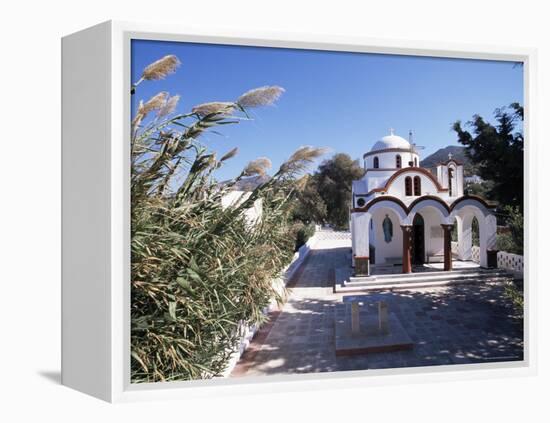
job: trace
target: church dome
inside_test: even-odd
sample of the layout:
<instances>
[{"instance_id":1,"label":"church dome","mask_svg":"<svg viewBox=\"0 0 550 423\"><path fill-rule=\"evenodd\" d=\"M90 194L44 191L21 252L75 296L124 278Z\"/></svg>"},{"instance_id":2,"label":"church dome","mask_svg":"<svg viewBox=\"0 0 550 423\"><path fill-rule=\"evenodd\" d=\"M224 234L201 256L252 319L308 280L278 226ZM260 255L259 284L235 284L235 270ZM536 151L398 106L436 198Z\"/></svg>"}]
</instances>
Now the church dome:
<instances>
[{"instance_id":1,"label":"church dome","mask_svg":"<svg viewBox=\"0 0 550 423\"><path fill-rule=\"evenodd\" d=\"M403 138L394 134L392 130L389 136L385 136L375 143L371 150L372 151L376 151L388 149L410 149L411 147L409 142Z\"/></svg>"}]
</instances>

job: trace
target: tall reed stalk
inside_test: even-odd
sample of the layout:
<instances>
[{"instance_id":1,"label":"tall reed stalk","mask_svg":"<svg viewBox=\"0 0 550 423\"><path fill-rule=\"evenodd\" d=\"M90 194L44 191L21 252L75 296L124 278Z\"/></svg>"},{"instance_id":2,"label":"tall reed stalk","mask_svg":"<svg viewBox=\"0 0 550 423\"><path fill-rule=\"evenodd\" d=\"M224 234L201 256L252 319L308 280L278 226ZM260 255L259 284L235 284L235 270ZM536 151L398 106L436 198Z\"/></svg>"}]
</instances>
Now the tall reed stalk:
<instances>
[{"instance_id":1,"label":"tall reed stalk","mask_svg":"<svg viewBox=\"0 0 550 423\"><path fill-rule=\"evenodd\" d=\"M236 177L222 186L212 178L215 171L238 153L234 148L220 158L199 140L205 133L219 130L225 125L247 122L249 108L272 105L284 91L281 87L262 87L245 93L234 102L214 102L196 106L188 113L177 112L178 97L161 92L149 100L140 102L132 122L131 158L132 162L131 189L131 378L133 382L154 382L208 378L220 375L226 367L230 356L237 346L241 324L263 323L265 317L263 311L273 299L283 301L282 295L274 289L272 281L290 261L294 248L290 219L293 198L297 187L294 179L324 151L310 147L301 147L268 179L240 202L230 207L222 208L222 198L243 178L265 174L270 162L266 157L253 161ZM132 92L145 80L161 79L174 71L180 61L174 56L167 56L145 68L142 78L133 85ZM261 198L263 215L255 223L247 221L244 212Z\"/></svg>"}]
</instances>

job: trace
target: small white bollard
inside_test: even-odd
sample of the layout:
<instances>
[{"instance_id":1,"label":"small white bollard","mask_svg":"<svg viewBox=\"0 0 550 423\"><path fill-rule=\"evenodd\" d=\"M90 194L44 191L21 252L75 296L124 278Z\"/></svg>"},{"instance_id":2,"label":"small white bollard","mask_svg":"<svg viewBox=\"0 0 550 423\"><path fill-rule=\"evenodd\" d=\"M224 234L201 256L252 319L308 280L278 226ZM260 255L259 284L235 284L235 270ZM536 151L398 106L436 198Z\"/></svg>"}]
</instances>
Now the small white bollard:
<instances>
[{"instance_id":1,"label":"small white bollard","mask_svg":"<svg viewBox=\"0 0 550 423\"><path fill-rule=\"evenodd\" d=\"M381 300L378 304L379 329L380 333L385 334L389 333L388 318L388 307L386 303L382 301Z\"/></svg>"},{"instance_id":2,"label":"small white bollard","mask_svg":"<svg viewBox=\"0 0 550 423\"><path fill-rule=\"evenodd\" d=\"M351 328L352 334L357 334L360 332L359 311L359 303L357 302L352 302L351 307Z\"/></svg>"}]
</instances>

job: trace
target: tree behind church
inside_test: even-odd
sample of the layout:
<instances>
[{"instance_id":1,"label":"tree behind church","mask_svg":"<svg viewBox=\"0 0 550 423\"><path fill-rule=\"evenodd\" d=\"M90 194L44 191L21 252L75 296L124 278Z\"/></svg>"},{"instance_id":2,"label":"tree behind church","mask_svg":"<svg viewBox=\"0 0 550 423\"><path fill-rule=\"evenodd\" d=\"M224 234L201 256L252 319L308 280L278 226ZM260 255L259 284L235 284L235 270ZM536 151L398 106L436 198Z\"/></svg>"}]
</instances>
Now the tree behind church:
<instances>
[{"instance_id":1,"label":"tree behind church","mask_svg":"<svg viewBox=\"0 0 550 423\"><path fill-rule=\"evenodd\" d=\"M331 224L340 229L348 228L349 224L349 207L351 203L351 192L352 181L359 179L363 176L364 171L357 160L353 160L349 155L342 153L337 153L330 159L324 161L313 176L313 180L317 188L319 195L326 206L326 223Z\"/></svg>"},{"instance_id":2,"label":"tree behind church","mask_svg":"<svg viewBox=\"0 0 550 423\"><path fill-rule=\"evenodd\" d=\"M459 142L466 146L466 153L476 167L480 177L486 181L491 181L492 185L487 194L489 199L498 201L502 206L516 206L523 210L523 107L518 103L512 103L509 108L496 109L494 114L497 124L492 125L479 115L474 115L472 121L466 123L470 131L464 129L460 121L453 123L453 130L457 133Z\"/></svg>"}]
</instances>

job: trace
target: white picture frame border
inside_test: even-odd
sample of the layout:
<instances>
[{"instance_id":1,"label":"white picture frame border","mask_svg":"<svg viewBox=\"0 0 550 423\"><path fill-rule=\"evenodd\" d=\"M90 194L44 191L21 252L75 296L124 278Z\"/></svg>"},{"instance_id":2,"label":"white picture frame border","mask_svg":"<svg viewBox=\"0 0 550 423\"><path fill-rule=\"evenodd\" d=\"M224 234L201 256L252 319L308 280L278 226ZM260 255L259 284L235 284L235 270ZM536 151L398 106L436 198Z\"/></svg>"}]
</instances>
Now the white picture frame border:
<instances>
[{"instance_id":1,"label":"white picture frame border","mask_svg":"<svg viewBox=\"0 0 550 423\"><path fill-rule=\"evenodd\" d=\"M65 330L68 324L78 322L84 327L93 327L95 315L76 316L74 304L79 282L66 276L73 265L64 252L78 245L83 255L94 254L86 240L70 238L71 226L65 226L65 220L74 202L80 201L82 194L65 185L66 178L76 177L69 171L63 171L63 240L62 383L110 402L174 399L188 399L201 396L245 394L360 387L394 384L417 383L535 375L537 370L536 349L536 233L531 229L537 226L538 218L536 197L537 187L536 151L537 139L533 124L536 120L536 75L537 52L531 48L462 44L412 40L395 40L314 34L292 33L253 32L208 28L192 28L188 26L110 21L64 38L63 59L78 61L78 50L94 40L94 33L107 33L106 55L110 61L107 79L96 83L108 91L109 104L96 104L91 106L106 109L105 121L107 130L104 134L108 152L103 163L98 163L94 171L108 173L108 207L105 224L110 228L108 253L104 264L108 270L107 280L98 282L98 289L104 290L106 295L90 305L90 309L106 310L107 316L97 326L105 331L104 342L95 342L90 353L77 350L90 365L83 371L75 364L76 345L89 343L86 332ZM132 39L308 49L471 59L500 60L523 62L524 77L525 141L524 165L525 209L525 279L524 361L321 373L157 383L130 384L130 115L130 45ZM70 67L64 64L63 95L63 144L75 142L70 132L79 122L66 112L74 102L70 83L65 86L65 79L72 76ZM96 133L81 141L83 145L94 140ZM81 47L65 48L73 40ZM92 34L84 41L78 41L84 34ZM90 75L101 74L91 67ZM103 360L95 366L96 356ZM64 153L64 161L72 158Z\"/></svg>"}]
</instances>

